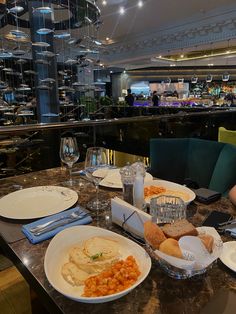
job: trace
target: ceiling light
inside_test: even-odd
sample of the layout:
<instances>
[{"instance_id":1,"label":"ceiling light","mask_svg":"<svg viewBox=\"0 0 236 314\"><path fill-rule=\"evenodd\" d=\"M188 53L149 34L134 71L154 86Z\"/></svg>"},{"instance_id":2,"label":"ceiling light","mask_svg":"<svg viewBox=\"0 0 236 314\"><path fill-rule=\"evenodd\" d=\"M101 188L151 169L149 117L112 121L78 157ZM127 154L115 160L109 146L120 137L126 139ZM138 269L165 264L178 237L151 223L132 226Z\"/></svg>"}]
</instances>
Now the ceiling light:
<instances>
[{"instance_id":1,"label":"ceiling light","mask_svg":"<svg viewBox=\"0 0 236 314\"><path fill-rule=\"evenodd\" d=\"M160 56L159 54L159 58L162 58L161 54Z\"/></svg>"},{"instance_id":2,"label":"ceiling light","mask_svg":"<svg viewBox=\"0 0 236 314\"><path fill-rule=\"evenodd\" d=\"M110 74L114 73L112 72L114 71L110 71Z\"/></svg>"},{"instance_id":3,"label":"ceiling light","mask_svg":"<svg viewBox=\"0 0 236 314\"><path fill-rule=\"evenodd\" d=\"M107 5L107 1L105 0L103 0L102 3L103 6Z\"/></svg>"},{"instance_id":4,"label":"ceiling light","mask_svg":"<svg viewBox=\"0 0 236 314\"><path fill-rule=\"evenodd\" d=\"M141 8L143 5L143 1L140 0L138 3L138 7Z\"/></svg>"},{"instance_id":5,"label":"ceiling light","mask_svg":"<svg viewBox=\"0 0 236 314\"><path fill-rule=\"evenodd\" d=\"M184 78L178 78L178 82L180 83L184 83Z\"/></svg>"},{"instance_id":6,"label":"ceiling light","mask_svg":"<svg viewBox=\"0 0 236 314\"><path fill-rule=\"evenodd\" d=\"M106 37L106 41L109 41L111 39L108 37Z\"/></svg>"},{"instance_id":7,"label":"ceiling light","mask_svg":"<svg viewBox=\"0 0 236 314\"><path fill-rule=\"evenodd\" d=\"M229 50L227 50L226 53L228 54L232 51Z\"/></svg>"},{"instance_id":8,"label":"ceiling light","mask_svg":"<svg viewBox=\"0 0 236 314\"><path fill-rule=\"evenodd\" d=\"M184 58L184 55L182 53L180 57L183 58Z\"/></svg>"},{"instance_id":9,"label":"ceiling light","mask_svg":"<svg viewBox=\"0 0 236 314\"><path fill-rule=\"evenodd\" d=\"M125 11L124 7L120 7L119 12L122 16L125 12Z\"/></svg>"},{"instance_id":10,"label":"ceiling light","mask_svg":"<svg viewBox=\"0 0 236 314\"><path fill-rule=\"evenodd\" d=\"M213 63L209 63L208 66L214 66L214 64Z\"/></svg>"},{"instance_id":11,"label":"ceiling light","mask_svg":"<svg viewBox=\"0 0 236 314\"><path fill-rule=\"evenodd\" d=\"M175 67L177 65L175 64L170 64L170 67Z\"/></svg>"}]
</instances>

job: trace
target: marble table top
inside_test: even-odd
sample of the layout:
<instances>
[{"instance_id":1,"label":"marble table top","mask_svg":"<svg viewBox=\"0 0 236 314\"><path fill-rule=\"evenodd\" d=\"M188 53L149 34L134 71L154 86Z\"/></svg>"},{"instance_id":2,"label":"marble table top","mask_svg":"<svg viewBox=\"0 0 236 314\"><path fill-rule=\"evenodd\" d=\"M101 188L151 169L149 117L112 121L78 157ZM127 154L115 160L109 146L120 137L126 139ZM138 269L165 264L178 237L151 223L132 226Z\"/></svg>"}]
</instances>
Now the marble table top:
<instances>
[{"instance_id":1,"label":"marble table top","mask_svg":"<svg viewBox=\"0 0 236 314\"><path fill-rule=\"evenodd\" d=\"M127 295L117 300L111 302L100 304L87 304L76 302L65 297L55 290L49 283L45 275L43 265L45 252L50 240L45 241L36 245L32 245L27 239L22 239L14 243L8 244L0 237L0 245L5 252L12 260L41 299L42 302L50 313L111 313L115 314L138 313L146 313L151 314L157 313L168 314L189 313L233 313L236 305L236 274L230 270L219 261L214 263L205 275L187 280L176 280L169 277L161 270L154 260L149 276L141 284ZM21 188L25 188L40 185L46 185L61 184L68 178L68 174L64 168L54 168L0 180L1 187L0 192L0 197ZM236 210L227 198L222 199L210 205L205 205L194 202L190 204L187 210L188 217L196 226L200 226L205 217L213 210L217 210L227 212L236 216ZM82 179L83 186L77 185L73 187L79 194L79 198L78 203L84 207L95 194L95 189L93 185L87 181ZM100 193L102 197L108 199L120 194L122 191L103 188L100 188ZM123 232L113 224L111 230L117 232ZM232 241L232 238L224 236L222 241ZM230 312L223 312L227 308ZM77 174L74 178L78 178Z\"/></svg>"}]
</instances>

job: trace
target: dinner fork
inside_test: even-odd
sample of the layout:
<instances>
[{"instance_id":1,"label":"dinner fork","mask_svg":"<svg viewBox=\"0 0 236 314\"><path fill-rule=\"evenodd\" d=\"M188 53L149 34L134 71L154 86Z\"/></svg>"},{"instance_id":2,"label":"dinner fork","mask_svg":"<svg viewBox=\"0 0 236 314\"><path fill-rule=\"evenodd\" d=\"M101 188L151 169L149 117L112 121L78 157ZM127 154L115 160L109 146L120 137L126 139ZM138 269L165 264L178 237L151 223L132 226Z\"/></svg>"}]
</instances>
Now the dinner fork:
<instances>
[{"instance_id":1,"label":"dinner fork","mask_svg":"<svg viewBox=\"0 0 236 314\"><path fill-rule=\"evenodd\" d=\"M42 224L38 225L35 227L29 228L30 232L34 233L39 231L59 221L62 221L66 219L75 219L81 217L81 218L85 216L83 215L86 215L86 213L78 211L75 211L68 215L59 216L61 217L54 219Z\"/></svg>"},{"instance_id":2,"label":"dinner fork","mask_svg":"<svg viewBox=\"0 0 236 314\"><path fill-rule=\"evenodd\" d=\"M33 232L34 237L35 236L39 236L43 234L53 230L59 227L64 226L73 222L81 220L89 215L90 214L86 213L82 215L78 215L77 217L73 218L71 218L65 219L50 226L48 226L36 232Z\"/></svg>"}]
</instances>

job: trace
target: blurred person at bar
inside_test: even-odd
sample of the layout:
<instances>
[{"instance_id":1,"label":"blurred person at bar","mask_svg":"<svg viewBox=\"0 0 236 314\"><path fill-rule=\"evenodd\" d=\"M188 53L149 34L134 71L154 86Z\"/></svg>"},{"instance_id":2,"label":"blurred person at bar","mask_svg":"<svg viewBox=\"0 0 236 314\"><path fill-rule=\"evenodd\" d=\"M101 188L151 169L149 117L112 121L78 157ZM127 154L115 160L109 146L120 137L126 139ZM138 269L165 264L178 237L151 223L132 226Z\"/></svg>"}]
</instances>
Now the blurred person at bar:
<instances>
[{"instance_id":1,"label":"blurred person at bar","mask_svg":"<svg viewBox=\"0 0 236 314\"><path fill-rule=\"evenodd\" d=\"M159 97L157 93L157 91L154 91L152 96L152 100L153 106L158 106L159 104Z\"/></svg>"},{"instance_id":2,"label":"blurred person at bar","mask_svg":"<svg viewBox=\"0 0 236 314\"><path fill-rule=\"evenodd\" d=\"M131 89L127 89L127 96L125 96L125 101L129 106L133 106L134 102L134 97L131 93Z\"/></svg>"}]
</instances>

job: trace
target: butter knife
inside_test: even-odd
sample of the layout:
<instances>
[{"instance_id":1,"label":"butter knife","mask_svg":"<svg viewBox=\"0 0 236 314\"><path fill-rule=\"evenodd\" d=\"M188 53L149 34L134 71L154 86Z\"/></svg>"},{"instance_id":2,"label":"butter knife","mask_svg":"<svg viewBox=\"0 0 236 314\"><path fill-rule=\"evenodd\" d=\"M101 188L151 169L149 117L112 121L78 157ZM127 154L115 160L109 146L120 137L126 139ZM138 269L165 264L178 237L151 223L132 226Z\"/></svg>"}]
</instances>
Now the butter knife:
<instances>
[{"instance_id":1,"label":"butter knife","mask_svg":"<svg viewBox=\"0 0 236 314\"><path fill-rule=\"evenodd\" d=\"M81 220L86 217L90 215L88 214L84 214L82 215L81 215L76 218L72 218L64 219L63 221L56 223L51 226L46 227L42 229L40 229L40 231L33 232L31 233L35 236L39 236L43 234L51 231L57 228L71 223L76 221Z\"/></svg>"}]
</instances>

